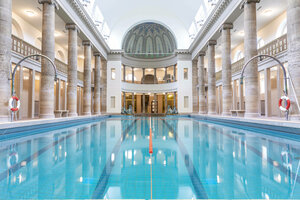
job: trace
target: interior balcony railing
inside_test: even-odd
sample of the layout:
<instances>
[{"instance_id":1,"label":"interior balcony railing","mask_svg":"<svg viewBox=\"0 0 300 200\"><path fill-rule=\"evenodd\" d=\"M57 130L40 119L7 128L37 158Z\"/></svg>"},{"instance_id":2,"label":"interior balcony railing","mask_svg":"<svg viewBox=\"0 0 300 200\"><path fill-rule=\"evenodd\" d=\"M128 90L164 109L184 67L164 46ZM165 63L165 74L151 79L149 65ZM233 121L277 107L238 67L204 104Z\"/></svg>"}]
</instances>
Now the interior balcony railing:
<instances>
[{"instance_id":1,"label":"interior balcony railing","mask_svg":"<svg viewBox=\"0 0 300 200\"><path fill-rule=\"evenodd\" d=\"M276 39L262 47L263 48L258 49L258 54L264 54L272 56L276 56L284 52L286 52L288 47L287 42L287 34L284 35ZM232 64L232 75L240 74L244 64L244 58L243 58ZM220 81L222 78L222 71L220 71L216 73L216 81ZM264 60L263 58L260 62L263 60Z\"/></svg>"},{"instance_id":2,"label":"interior balcony railing","mask_svg":"<svg viewBox=\"0 0 300 200\"><path fill-rule=\"evenodd\" d=\"M26 56L34 54L41 54L41 50L28 43L17 37L13 35L12 36L12 51L13 51L23 56ZM55 64L57 68L57 70L61 72L62 73L67 75L68 71L68 65L65 63L57 59L55 59ZM83 81L83 72L78 71L78 79L82 81ZM40 59L36 60L34 58L30 58L32 59L40 63L41 63L41 61Z\"/></svg>"}]
</instances>

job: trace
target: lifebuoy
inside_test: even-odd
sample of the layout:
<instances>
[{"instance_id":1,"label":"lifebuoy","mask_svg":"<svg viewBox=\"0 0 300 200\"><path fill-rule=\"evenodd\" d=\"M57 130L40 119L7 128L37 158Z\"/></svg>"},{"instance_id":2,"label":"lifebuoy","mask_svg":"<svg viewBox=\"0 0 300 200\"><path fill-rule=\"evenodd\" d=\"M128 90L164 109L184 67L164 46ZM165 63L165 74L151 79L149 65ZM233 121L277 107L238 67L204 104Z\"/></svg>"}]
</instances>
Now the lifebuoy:
<instances>
[{"instance_id":1,"label":"lifebuoy","mask_svg":"<svg viewBox=\"0 0 300 200\"><path fill-rule=\"evenodd\" d=\"M20 106L20 101L18 97L14 96L12 96L9 101L10 110L13 112L15 112L19 110ZM17 103L17 107L14 107L13 103L14 99Z\"/></svg>"},{"instance_id":2,"label":"lifebuoy","mask_svg":"<svg viewBox=\"0 0 300 200\"><path fill-rule=\"evenodd\" d=\"M279 106L280 110L285 112L289 110L290 106L290 99L286 96L282 96L279 101ZM282 106L282 101L285 100L286 100L287 104L285 108Z\"/></svg>"}]
</instances>

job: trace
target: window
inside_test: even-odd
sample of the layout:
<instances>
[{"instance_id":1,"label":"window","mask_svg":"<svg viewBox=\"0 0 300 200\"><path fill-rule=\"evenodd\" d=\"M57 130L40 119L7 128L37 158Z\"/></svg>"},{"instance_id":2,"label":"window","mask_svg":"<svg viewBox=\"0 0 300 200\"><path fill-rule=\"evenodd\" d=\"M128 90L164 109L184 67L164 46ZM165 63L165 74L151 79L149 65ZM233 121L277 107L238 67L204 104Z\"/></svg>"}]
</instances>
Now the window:
<instances>
[{"instance_id":1,"label":"window","mask_svg":"<svg viewBox=\"0 0 300 200\"><path fill-rule=\"evenodd\" d=\"M188 68L184 68L184 80L188 80Z\"/></svg>"},{"instance_id":2,"label":"window","mask_svg":"<svg viewBox=\"0 0 300 200\"><path fill-rule=\"evenodd\" d=\"M115 108L115 96L111 96L111 108Z\"/></svg>"},{"instance_id":3,"label":"window","mask_svg":"<svg viewBox=\"0 0 300 200\"><path fill-rule=\"evenodd\" d=\"M111 80L115 80L116 79L116 75L115 68L111 68Z\"/></svg>"},{"instance_id":4,"label":"window","mask_svg":"<svg viewBox=\"0 0 300 200\"><path fill-rule=\"evenodd\" d=\"M189 106L189 97L188 96L184 96L184 108L188 108Z\"/></svg>"}]
</instances>

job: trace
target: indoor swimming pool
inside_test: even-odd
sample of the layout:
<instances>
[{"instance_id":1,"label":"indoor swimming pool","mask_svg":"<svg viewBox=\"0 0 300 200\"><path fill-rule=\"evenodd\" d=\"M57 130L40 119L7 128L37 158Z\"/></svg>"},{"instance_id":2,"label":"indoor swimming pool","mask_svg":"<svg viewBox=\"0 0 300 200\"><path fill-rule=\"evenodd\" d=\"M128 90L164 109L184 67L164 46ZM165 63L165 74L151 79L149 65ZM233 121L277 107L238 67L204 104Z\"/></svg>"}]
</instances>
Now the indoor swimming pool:
<instances>
[{"instance_id":1,"label":"indoor swimming pool","mask_svg":"<svg viewBox=\"0 0 300 200\"><path fill-rule=\"evenodd\" d=\"M152 194L153 199L293 199L300 198L300 179L299 175L300 157L300 136L282 137L275 133L263 134L261 130L252 131L202 121L187 117L134 117L114 116L89 123L79 124L69 127L54 128L21 137L19 133L9 138L0 137L0 199L22 199L26 198L37 199L150 199ZM149 141L150 119L153 139L153 156L149 155Z\"/></svg>"}]
</instances>

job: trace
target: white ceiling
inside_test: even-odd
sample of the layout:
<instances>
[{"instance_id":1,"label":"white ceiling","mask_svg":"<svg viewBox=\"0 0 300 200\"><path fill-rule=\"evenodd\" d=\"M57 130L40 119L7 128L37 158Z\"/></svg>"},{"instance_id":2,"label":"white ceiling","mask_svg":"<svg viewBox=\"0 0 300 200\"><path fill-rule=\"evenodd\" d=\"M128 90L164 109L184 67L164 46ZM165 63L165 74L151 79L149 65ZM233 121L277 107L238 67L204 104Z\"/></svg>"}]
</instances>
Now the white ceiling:
<instances>
[{"instance_id":1,"label":"white ceiling","mask_svg":"<svg viewBox=\"0 0 300 200\"><path fill-rule=\"evenodd\" d=\"M98 5L103 14L104 19L107 23L111 31L110 37L108 40L109 46L113 49L120 49L121 47L123 37L129 29L135 25L145 21L152 22L157 22L168 27L175 37L177 41L177 45L179 49L187 49L190 43L190 39L188 34L188 30L201 4L203 4L203 0L153 0L149 1L143 0L95 0L94 3Z\"/></svg>"}]
</instances>

